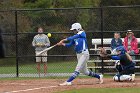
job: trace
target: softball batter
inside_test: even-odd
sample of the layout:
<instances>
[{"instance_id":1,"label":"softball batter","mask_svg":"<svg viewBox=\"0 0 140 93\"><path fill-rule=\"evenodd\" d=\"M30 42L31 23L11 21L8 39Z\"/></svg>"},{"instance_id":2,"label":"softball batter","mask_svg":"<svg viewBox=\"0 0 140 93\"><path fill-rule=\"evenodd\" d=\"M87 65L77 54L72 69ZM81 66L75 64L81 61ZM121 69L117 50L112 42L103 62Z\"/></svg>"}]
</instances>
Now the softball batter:
<instances>
[{"instance_id":1,"label":"softball batter","mask_svg":"<svg viewBox=\"0 0 140 93\"><path fill-rule=\"evenodd\" d=\"M75 47L75 49L74 49L77 55L77 58L78 62L74 72L69 78L68 80L61 84L59 84L60 86L71 85L73 84L71 83L80 73L80 72L86 75L97 78L98 80L99 78L99 82L100 84L103 83L103 75L100 75L90 71L88 71L87 66L87 62L89 59L89 53L87 43L86 34L82 28L81 24L79 23L75 23L73 24L72 25L72 26L70 30L74 30L72 31L76 32L76 34L72 36L62 40L58 43L56 44L58 45L62 45L68 47L72 46L73 44ZM69 41L69 43L64 43L65 41Z\"/></svg>"}]
</instances>

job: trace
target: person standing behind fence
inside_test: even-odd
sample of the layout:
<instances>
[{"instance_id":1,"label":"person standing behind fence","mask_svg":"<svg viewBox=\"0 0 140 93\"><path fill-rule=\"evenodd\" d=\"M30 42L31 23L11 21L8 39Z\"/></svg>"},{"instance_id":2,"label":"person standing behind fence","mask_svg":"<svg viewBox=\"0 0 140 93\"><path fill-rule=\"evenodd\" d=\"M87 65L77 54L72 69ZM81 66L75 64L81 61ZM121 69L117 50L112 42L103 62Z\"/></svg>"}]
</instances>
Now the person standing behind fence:
<instances>
[{"instance_id":1,"label":"person standing behind fence","mask_svg":"<svg viewBox=\"0 0 140 93\"><path fill-rule=\"evenodd\" d=\"M138 45L138 41L136 37L135 37L133 32L131 31L133 30L127 30L126 37L124 39L124 44L123 44L126 50L127 50L127 54L128 53L131 55L138 54L139 52ZM132 59L135 60L135 56L132 56Z\"/></svg>"},{"instance_id":2,"label":"person standing behind fence","mask_svg":"<svg viewBox=\"0 0 140 93\"><path fill-rule=\"evenodd\" d=\"M120 37L120 33L116 32L114 34L114 38L112 38L111 43L112 54L115 54L113 53L118 46L122 46L123 44L122 43L122 39Z\"/></svg>"},{"instance_id":3,"label":"person standing behind fence","mask_svg":"<svg viewBox=\"0 0 140 93\"><path fill-rule=\"evenodd\" d=\"M41 51L45 49L46 47L50 46L50 41L47 35L43 34L43 32L44 32L42 27L39 27L38 30L38 34L34 36L32 43L32 46L36 47L35 48L35 52L36 54ZM46 75L47 69L47 57L36 57L37 68L39 76L40 78L40 76L41 63L45 64L44 65L44 77ZM42 54L41 56L47 56L47 51L43 53Z\"/></svg>"},{"instance_id":4,"label":"person standing behind fence","mask_svg":"<svg viewBox=\"0 0 140 93\"><path fill-rule=\"evenodd\" d=\"M100 75L94 72L88 70L87 67L87 62L89 59L89 53L87 43L86 34L84 30L83 31L82 27L80 23L76 23L72 24L72 25L70 30L74 31L75 35L71 36L67 38L63 39L58 43L56 44L60 46L60 45L64 46L69 47L74 45L76 47L74 48L77 55L77 58L78 62L74 72L69 78L68 80L61 84L60 85L60 86L64 86L71 85L73 84L71 83L80 73L81 72L86 75L97 78L98 80L99 78L99 82L100 84L103 83L103 75ZM67 41L69 41L69 43L64 43Z\"/></svg>"}]
</instances>

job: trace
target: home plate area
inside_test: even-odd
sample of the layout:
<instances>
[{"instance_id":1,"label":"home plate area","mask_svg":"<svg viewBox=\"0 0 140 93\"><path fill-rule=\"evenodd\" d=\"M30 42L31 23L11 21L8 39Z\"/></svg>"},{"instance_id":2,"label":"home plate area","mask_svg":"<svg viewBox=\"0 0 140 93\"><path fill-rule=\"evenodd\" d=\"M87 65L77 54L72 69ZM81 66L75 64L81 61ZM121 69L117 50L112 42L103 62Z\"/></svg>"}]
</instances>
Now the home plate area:
<instances>
[{"instance_id":1,"label":"home plate area","mask_svg":"<svg viewBox=\"0 0 140 93\"><path fill-rule=\"evenodd\" d=\"M123 88L121 87L127 88L140 87L140 79L138 78L133 82L115 82L111 79L113 78L104 78L104 83L102 84L97 84L97 79L93 78L89 78L85 79L78 78L76 79L75 79L72 86L59 86L60 83L62 83L67 79L36 79L20 80L1 80L0 83L0 93L51 93L58 92L66 90L78 89L85 88Z\"/></svg>"}]
</instances>

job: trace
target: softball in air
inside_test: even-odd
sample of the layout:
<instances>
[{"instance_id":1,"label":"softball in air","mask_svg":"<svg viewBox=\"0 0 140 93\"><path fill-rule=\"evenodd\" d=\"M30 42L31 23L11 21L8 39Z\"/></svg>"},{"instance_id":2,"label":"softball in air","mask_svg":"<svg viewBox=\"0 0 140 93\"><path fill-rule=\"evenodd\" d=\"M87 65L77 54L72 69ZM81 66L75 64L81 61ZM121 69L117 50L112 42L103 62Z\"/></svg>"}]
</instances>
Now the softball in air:
<instances>
[{"instance_id":1,"label":"softball in air","mask_svg":"<svg viewBox=\"0 0 140 93\"><path fill-rule=\"evenodd\" d=\"M47 36L50 37L51 37L51 33L48 33Z\"/></svg>"}]
</instances>

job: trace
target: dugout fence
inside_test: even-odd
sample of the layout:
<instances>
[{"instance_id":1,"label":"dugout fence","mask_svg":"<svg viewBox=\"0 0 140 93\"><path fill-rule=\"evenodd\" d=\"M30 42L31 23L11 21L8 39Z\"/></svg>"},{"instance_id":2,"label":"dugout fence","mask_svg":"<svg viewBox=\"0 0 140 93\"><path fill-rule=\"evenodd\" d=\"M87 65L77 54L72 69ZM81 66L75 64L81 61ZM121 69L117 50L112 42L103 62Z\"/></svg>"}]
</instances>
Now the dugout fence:
<instances>
[{"instance_id":1,"label":"dugout fence","mask_svg":"<svg viewBox=\"0 0 140 93\"><path fill-rule=\"evenodd\" d=\"M104 45L103 40L105 38L113 38L113 32L120 32L123 39L126 33L126 30L131 29L133 30L136 37L140 39L140 17L139 19L140 13L140 6L103 6L105 7L83 8L68 8L46 9L26 9L4 10L0 10L0 27L2 30L2 38L4 43L5 49L5 58L0 59L0 77L38 77L35 60L35 56L34 49L31 44L33 38L37 33L37 27L41 26L44 28L45 34L49 33L53 34L51 38L49 38L52 45L56 43L60 40L74 34L68 30L73 22L80 22L87 34L88 43L89 49L94 47L91 42L92 39L101 38L102 46ZM74 50L73 52L73 47L69 48L61 47L56 47L48 52L48 67L47 76L66 76L73 72L75 68L76 64L76 56ZM106 64L102 58L100 64L101 68L97 69L91 69L101 73L115 73L114 68L106 68L105 65L112 65L113 63ZM94 51L90 51L90 60L94 60L99 59L99 55ZM95 65L94 61L87 65L94 67ZM139 74L139 68L135 71ZM136 59L140 59L138 54ZM139 67L139 62L137 64ZM43 69L42 72L43 74Z\"/></svg>"}]
</instances>

